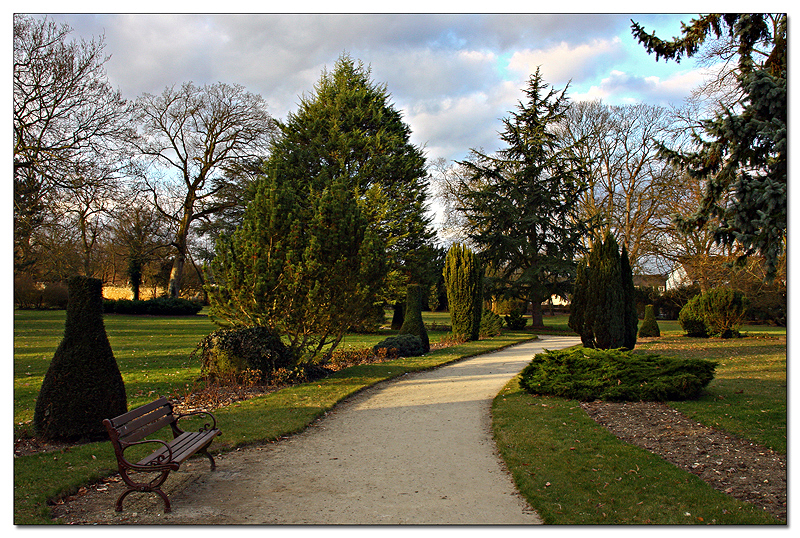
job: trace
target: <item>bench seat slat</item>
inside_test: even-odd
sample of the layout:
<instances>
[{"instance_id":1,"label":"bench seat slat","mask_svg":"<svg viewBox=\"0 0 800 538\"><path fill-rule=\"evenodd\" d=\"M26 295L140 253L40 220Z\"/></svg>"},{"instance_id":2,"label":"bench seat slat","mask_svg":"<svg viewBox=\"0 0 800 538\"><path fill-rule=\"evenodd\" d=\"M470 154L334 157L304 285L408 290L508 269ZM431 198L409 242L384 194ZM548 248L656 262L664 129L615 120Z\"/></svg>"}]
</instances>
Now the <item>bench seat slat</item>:
<instances>
[{"instance_id":1,"label":"bench seat slat","mask_svg":"<svg viewBox=\"0 0 800 538\"><path fill-rule=\"evenodd\" d=\"M121 442L133 442L138 441L157 431L175 421L175 416L170 413L162 416L154 416L150 419L142 422L135 427L119 428Z\"/></svg>"},{"instance_id":2,"label":"bench seat slat","mask_svg":"<svg viewBox=\"0 0 800 538\"><path fill-rule=\"evenodd\" d=\"M172 449L173 457L172 462L180 464L187 458L196 452L200 448L211 441L214 437L220 433L220 430L216 429L203 432L185 432L167 444ZM137 465L151 465L162 455L168 458L168 449L162 446L154 452L138 462Z\"/></svg>"}]
</instances>

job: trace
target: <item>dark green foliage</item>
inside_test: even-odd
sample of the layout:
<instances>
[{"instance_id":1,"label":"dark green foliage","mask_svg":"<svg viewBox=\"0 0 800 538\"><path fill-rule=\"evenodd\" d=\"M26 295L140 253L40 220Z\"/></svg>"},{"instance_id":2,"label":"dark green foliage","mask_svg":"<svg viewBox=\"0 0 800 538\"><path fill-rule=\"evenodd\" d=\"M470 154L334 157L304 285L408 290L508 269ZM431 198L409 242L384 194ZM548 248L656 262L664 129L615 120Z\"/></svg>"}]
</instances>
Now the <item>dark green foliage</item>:
<instances>
[{"instance_id":1,"label":"dark green foliage","mask_svg":"<svg viewBox=\"0 0 800 538\"><path fill-rule=\"evenodd\" d=\"M767 280L773 279L785 253L787 220L788 118L787 107L788 85L788 21L787 14L729 13L704 15L681 26L683 37L665 41L647 33L639 24L633 23L633 35L657 58L680 60L682 56L691 57L696 55L708 37L714 42L730 42L725 58L737 80L736 103L724 103L715 117L702 122L703 131L691 133L694 151L688 153L662 148L662 152L672 164L682 167L693 177L708 181L704 197L696 214L676 224L685 232L713 224L715 241L726 245L741 244L747 256L758 252L766 260Z\"/></svg>"},{"instance_id":2,"label":"dark green foliage","mask_svg":"<svg viewBox=\"0 0 800 538\"><path fill-rule=\"evenodd\" d=\"M384 352L389 353L395 350L399 356L409 357L416 356L420 356L426 353L422 340L418 336L410 334L403 334L389 337L380 342L373 347L373 352L380 353L380 350L387 350Z\"/></svg>"},{"instance_id":3,"label":"dark green foliage","mask_svg":"<svg viewBox=\"0 0 800 538\"><path fill-rule=\"evenodd\" d=\"M684 359L665 357L653 354L643 354L619 349L613 350L602 350L580 348L539 353L522 372L520 386L531 394L549 395L584 401L600 400L615 401L671 401L697 398L714 376L716 362L700 359Z\"/></svg>"},{"instance_id":4,"label":"dark green foliage","mask_svg":"<svg viewBox=\"0 0 800 538\"><path fill-rule=\"evenodd\" d=\"M256 370L260 372L263 379L279 368L290 368L294 363L292 355L277 333L265 327L258 326L238 329L220 329L211 333L199 342L192 354L193 358L198 358L201 363L201 371L206 378L213 381L234 381L247 370Z\"/></svg>"},{"instance_id":5,"label":"dark green foliage","mask_svg":"<svg viewBox=\"0 0 800 538\"><path fill-rule=\"evenodd\" d=\"M745 317L748 305L747 299L741 292L727 288L714 288L701 295L692 298L680 312L679 319L682 327L688 336L718 336L722 338L739 337L738 329Z\"/></svg>"},{"instance_id":6,"label":"dark green foliage","mask_svg":"<svg viewBox=\"0 0 800 538\"><path fill-rule=\"evenodd\" d=\"M527 320L519 310L515 309L505 316L505 322L507 327L512 330L523 330L527 323Z\"/></svg>"},{"instance_id":7,"label":"dark green foliage","mask_svg":"<svg viewBox=\"0 0 800 538\"><path fill-rule=\"evenodd\" d=\"M698 295L691 298L680 311L678 317L679 322L686 335L692 337L708 337L708 328L706 324L704 316L697 306L701 295Z\"/></svg>"},{"instance_id":8,"label":"dark green foliage","mask_svg":"<svg viewBox=\"0 0 800 538\"><path fill-rule=\"evenodd\" d=\"M68 283L69 295L63 339L57 349L45 376L36 403L34 418L34 426L38 434L47 439L57 440L100 439L106 435L102 420L116 416L127 411L125 387L104 327L102 301L102 282L96 278L74 277Z\"/></svg>"},{"instance_id":9,"label":"dark green foliage","mask_svg":"<svg viewBox=\"0 0 800 538\"><path fill-rule=\"evenodd\" d=\"M302 97L297 111L289 113L285 121L278 123L280 133L273 142L265 169L279 171L280 180L301 187L300 191L321 191L332 179L341 179L355 196L372 232L382 241L387 257L389 273L400 283L395 289L385 290L390 301L404 300L400 295L410 275L412 281L419 282L426 263L427 247L435 235L430 225L432 219L426 211L428 178L423 150L410 142L411 130L403 120L402 113L394 107L386 87L372 80L370 68L343 53L337 60L331 72L325 69L311 92Z\"/></svg>"},{"instance_id":10,"label":"dark green foliage","mask_svg":"<svg viewBox=\"0 0 800 538\"><path fill-rule=\"evenodd\" d=\"M645 308L645 313L643 322L639 330L638 337L660 337L660 330L657 322L653 305L647 305Z\"/></svg>"},{"instance_id":11,"label":"dark green foliage","mask_svg":"<svg viewBox=\"0 0 800 538\"><path fill-rule=\"evenodd\" d=\"M421 340L424 352L427 353L430 349L428 334L422 318L422 287L417 284L409 284L407 287L407 297L404 321L399 331L401 335L408 334L415 335Z\"/></svg>"},{"instance_id":12,"label":"dark green foliage","mask_svg":"<svg viewBox=\"0 0 800 538\"><path fill-rule=\"evenodd\" d=\"M313 191L271 175L259 184L255 198L248 206L241 225L230 238L223 236L218 239L208 286L211 317L220 325L237 327L264 326L273 329L286 338L294 356L305 362L319 362L336 347L347 330L373 316L376 299L386 273L385 250L382 242L372 231L345 179L332 180L322 191Z\"/></svg>"},{"instance_id":13,"label":"dark green foliage","mask_svg":"<svg viewBox=\"0 0 800 538\"><path fill-rule=\"evenodd\" d=\"M579 334L585 347L604 349L626 348L631 350L635 346L638 323L635 304L635 291L626 250L623 247L621 255L617 242L611 234L607 233L603 241L597 240L588 256L578 267L570 309L569 327Z\"/></svg>"},{"instance_id":14,"label":"dark green foliage","mask_svg":"<svg viewBox=\"0 0 800 538\"><path fill-rule=\"evenodd\" d=\"M116 300L104 299L103 304L104 312L117 314L134 315L175 316L186 316L195 315L201 311L204 306L199 302L190 300L177 298L162 297L146 300L132 300L122 299Z\"/></svg>"},{"instance_id":15,"label":"dark green foliage","mask_svg":"<svg viewBox=\"0 0 800 538\"><path fill-rule=\"evenodd\" d=\"M482 312L482 278L483 272L477 256L467 247L461 244L455 244L448 250L443 273L447 294L447 298L453 334L471 340L478 340L480 335L480 323Z\"/></svg>"},{"instance_id":16,"label":"dark green foliage","mask_svg":"<svg viewBox=\"0 0 800 538\"><path fill-rule=\"evenodd\" d=\"M480 338L488 338L501 334L502 324L503 323L502 318L491 310L483 310L480 326Z\"/></svg>"},{"instance_id":17,"label":"dark green foliage","mask_svg":"<svg viewBox=\"0 0 800 538\"><path fill-rule=\"evenodd\" d=\"M575 273L575 259L582 249L581 241L591 226L580 213L579 200L585 189L584 180L588 172L574 145L568 145L556 132L569 105L566 90L558 91L548 86L537 69L523 90L525 98L503 123L505 128L499 136L506 146L492 156L472 149L472 159L459 163L467 169L470 178L462 183L462 211L470 224L469 237L481 253L481 258L487 269L486 286L490 293L529 301L532 308L532 326L543 326L541 304L555 295L566 297Z\"/></svg>"},{"instance_id":18,"label":"dark green foliage","mask_svg":"<svg viewBox=\"0 0 800 538\"><path fill-rule=\"evenodd\" d=\"M621 249L620 258L622 289L623 311L622 317L623 329L623 343L622 347L626 349L634 349L637 338L638 316L636 306L636 294L630 262L626 246L624 244Z\"/></svg>"}]
</instances>

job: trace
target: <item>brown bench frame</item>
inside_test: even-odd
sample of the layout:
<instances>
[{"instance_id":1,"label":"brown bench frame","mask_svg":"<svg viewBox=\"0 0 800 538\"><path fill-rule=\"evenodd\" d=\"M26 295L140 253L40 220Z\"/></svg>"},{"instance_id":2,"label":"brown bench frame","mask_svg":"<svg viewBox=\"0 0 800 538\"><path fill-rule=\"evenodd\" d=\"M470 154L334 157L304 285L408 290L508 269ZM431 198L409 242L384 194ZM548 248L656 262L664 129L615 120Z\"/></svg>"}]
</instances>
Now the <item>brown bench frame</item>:
<instances>
[{"instance_id":1,"label":"brown bench frame","mask_svg":"<svg viewBox=\"0 0 800 538\"><path fill-rule=\"evenodd\" d=\"M156 493L164 500L166 514L171 511L170 501L161 488L168 476L170 471L177 470L184 461L196 453L202 453L210 460L212 472L216 467L214 459L206 450L214 438L222 433L216 426L216 419L211 413L203 411L182 414L174 412L172 403L164 397L111 419L103 420L116 456L121 477L128 487L116 501L116 512L122 511L122 502L128 494L135 491ZM148 443L159 445L153 453L134 464L125 458L124 452L129 447ZM212 420L195 432L186 432L177 425L180 419L204 414ZM168 442L158 439L145 439L167 425L171 427L174 439ZM145 482L137 482L130 476L130 471L148 473L159 472L159 476Z\"/></svg>"}]
</instances>

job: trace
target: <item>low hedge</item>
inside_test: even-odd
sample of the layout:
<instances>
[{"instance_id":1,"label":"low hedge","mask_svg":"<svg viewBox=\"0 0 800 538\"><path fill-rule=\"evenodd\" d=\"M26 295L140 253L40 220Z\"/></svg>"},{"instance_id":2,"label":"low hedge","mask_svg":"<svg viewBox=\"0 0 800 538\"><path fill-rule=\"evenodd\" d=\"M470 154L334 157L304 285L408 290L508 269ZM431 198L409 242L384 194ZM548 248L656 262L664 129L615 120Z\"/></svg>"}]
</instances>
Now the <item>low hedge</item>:
<instances>
[{"instance_id":1,"label":"low hedge","mask_svg":"<svg viewBox=\"0 0 800 538\"><path fill-rule=\"evenodd\" d=\"M203 305L195 301L184 299L164 297L146 300L135 300L121 299L117 300L105 299L103 305L105 313L112 313L130 315L177 316L188 316L195 315L202 310Z\"/></svg>"},{"instance_id":2,"label":"low hedge","mask_svg":"<svg viewBox=\"0 0 800 538\"><path fill-rule=\"evenodd\" d=\"M716 362L703 359L682 359L622 350L602 350L583 348L571 348L566 350L552 351L537 354L521 373L520 386L529 393L589 401L597 399L611 401L670 401L696 399L714 376Z\"/></svg>"}]
</instances>

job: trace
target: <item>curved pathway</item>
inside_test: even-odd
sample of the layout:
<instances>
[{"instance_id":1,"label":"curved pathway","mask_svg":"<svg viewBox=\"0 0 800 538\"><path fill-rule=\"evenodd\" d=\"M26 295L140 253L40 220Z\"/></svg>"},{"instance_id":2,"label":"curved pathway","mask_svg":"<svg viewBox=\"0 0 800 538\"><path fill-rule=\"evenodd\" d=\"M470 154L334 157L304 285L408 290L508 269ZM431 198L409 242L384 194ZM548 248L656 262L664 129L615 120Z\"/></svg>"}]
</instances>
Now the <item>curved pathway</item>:
<instances>
[{"instance_id":1,"label":"curved pathway","mask_svg":"<svg viewBox=\"0 0 800 538\"><path fill-rule=\"evenodd\" d=\"M516 524L540 524L540 519L519 496L496 451L491 432L490 403L506 382L528 364L533 355L545 349L559 349L579 343L576 337L545 336L536 340L381 384L348 399L302 433L273 444L240 450L217 458L217 471L208 473L207 461L188 462L187 471L175 472L167 482L174 512L164 515L157 495L129 495L124 513L115 514L111 497L105 511L81 522L193 524Z\"/></svg>"}]
</instances>

